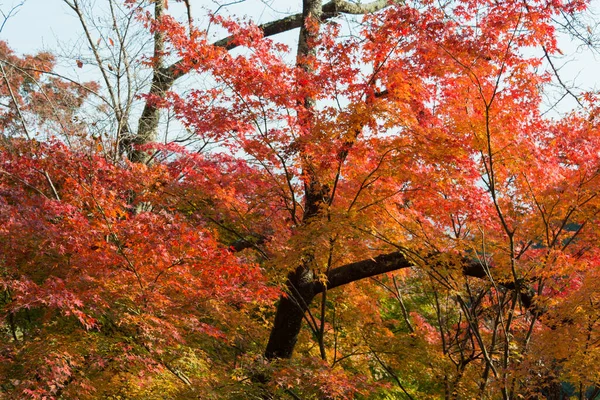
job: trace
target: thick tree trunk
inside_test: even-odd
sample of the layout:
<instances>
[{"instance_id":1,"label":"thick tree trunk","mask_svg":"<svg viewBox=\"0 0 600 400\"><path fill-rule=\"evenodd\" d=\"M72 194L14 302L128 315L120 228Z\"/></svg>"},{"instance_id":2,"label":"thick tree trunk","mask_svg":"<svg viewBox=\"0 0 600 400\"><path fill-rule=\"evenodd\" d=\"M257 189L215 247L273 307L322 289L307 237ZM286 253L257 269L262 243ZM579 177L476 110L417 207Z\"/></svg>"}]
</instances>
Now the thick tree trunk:
<instances>
[{"instance_id":1,"label":"thick tree trunk","mask_svg":"<svg viewBox=\"0 0 600 400\"><path fill-rule=\"evenodd\" d=\"M289 275L286 284L286 294L280 298L272 331L265 352L266 359L281 358L290 358L296 343L302 324L302 320L316 293L313 283L313 254L309 251L305 256L305 262ZM307 29L307 23L312 22L320 25L322 9L321 0L303 0L303 8L302 19L305 23L300 28L297 53L297 65L310 73L312 72L310 65L306 63L306 56L315 55L315 51L310 44L312 39L318 35L318 31ZM320 214L320 207L328 193L327 188L321 185L317 176L312 171L311 162L309 158L302 156L302 150L300 150L303 161L303 168L307 177L304 187L305 193L305 200L303 220L304 225ZM299 120L305 132L310 133L313 121L314 100L309 97L305 97L303 104L299 104Z\"/></svg>"},{"instance_id":2,"label":"thick tree trunk","mask_svg":"<svg viewBox=\"0 0 600 400\"><path fill-rule=\"evenodd\" d=\"M268 359L281 358L291 358L302 325L302 321L306 312L312 301L317 293L313 281L313 276L309 269L302 267L298 267L297 270L289 274L288 279L286 283L287 295L281 297L278 305L273 327L271 331L270 338L265 351L265 357Z\"/></svg>"}]
</instances>

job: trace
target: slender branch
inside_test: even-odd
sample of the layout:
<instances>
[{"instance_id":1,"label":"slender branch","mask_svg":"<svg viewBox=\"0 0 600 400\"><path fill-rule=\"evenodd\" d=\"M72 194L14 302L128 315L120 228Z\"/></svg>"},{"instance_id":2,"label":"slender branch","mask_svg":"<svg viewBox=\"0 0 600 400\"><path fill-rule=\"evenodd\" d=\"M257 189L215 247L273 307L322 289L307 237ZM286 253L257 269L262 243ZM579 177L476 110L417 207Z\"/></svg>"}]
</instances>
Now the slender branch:
<instances>
[{"instance_id":1,"label":"slender branch","mask_svg":"<svg viewBox=\"0 0 600 400\"><path fill-rule=\"evenodd\" d=\"M570 96L577 102L580 107L585 107L577 95L563 82L561 78L558 70L555 66L546 47L542 45L542 49L544 53L544 57L548 62L553 72L556 79L560 86L564 89L566 94Z\"/></svg>"},{"instance_id":2,"label":"slender branch","mask_svg":"<svg viewBox=\"0 0 600 400\"><path fill-rule=\"evenodd\" d=\"M399 387L410 400L415 400L408 392L402 384L398 376L394 373L392 369L384 363L373 349L369 346L371 353L375 358L377 361L391 377L395 380Z\"/></svg>"},{"instance_id":3,"label":"slender branch","mask_svg":"<svg viewBox=\"0 0 600 400\"><path fill-rule=\"evenodd\" d=\"M50 199L44 192L26 181L11 173L1 168L0 167L0 172L21 183L25 186L33 190L39 194L43 197L47 199Z\"/></svg>"},{"instance_id":4,"label":"slender branch","mask_svg":"<svg viewBox=\"0 0 600 400\"><path fill-rule=\"evenodd\" d=\"M56 188L52 181L50 176L47 171L44 171L44 175L46 178L48 183L51 188L56 200L61 201L60 197Z\"/></svg>"},{"instance_id":5,"label":"slender branch","mask_svg":"<svg viewBox=\"0 0 600 400\"><path fill-rule=\"evenodd\" d=\"M188 26L190 37L191 37L193 29L193 20L190 2L189 0L183 0L183 1L185 5L187 14L188 22Z\"/></svg>"},{"instance_id":6,"label":"slender branch","mask_svg":"<svg viewBox=\"0 0 600 400\"><path fill-rule=\"evenodd\" d=\"M28 129L23 115L21 111L20 107L7 76L5 69L2 62L0 62L0 70L2 74L3 78L8 89L10 97L14 104L17 113L25 134L28 139L31 140L31 137Z\"/></svg>"},{"instance_id":7,"label":"slender branch","mask_svg":"<svg viewBox=\"0 0 600 400\"><path fill-rule=\"evenodd\" d=\"M103 102L112 107L112 104L102 95L98 92L82 83L68 77L59 73L53 71L26 66L19 66L4 59L0 59L0 63L3 63L12 68L22 73L27 75L28 78L35 80L33 76L27 72L29 71L54 76L67 81L76 85L81 88L85 91L96 96Z\"/></svg>"},{"instance_id":8,"label":"slender branch","mask_svg":"<svg viewBox=\"0 0 600 400\"><path fill-rule=\"evenodd\" d=\"M66 5L68 6L76 13L82 27L89 46L93 54L109 94L112 105L115 112L119 111L118 103L113 88L113 86L107 72L107 69L104 64L97 47L94 42L85 17L79 5L78 0L74 0L71 2L67 0L63 0ZM118 116L119 120L120 116Z\"/></svg>"},{"instance_id":9,"label":"slender branch","mask_svg":"<svg viewBox=\"0 0 600 400\"><path fill-rule=\"evenodd\" d=\"M20 7L24 5L26 0L22 0L20 3L12 7L10 11L8 13L4 13L4 12L0 10L0 14L2 14L3 20L0 26L0 31L1 33L6 23L9 19L17 14Z\"/></svg>"}]
</instances>

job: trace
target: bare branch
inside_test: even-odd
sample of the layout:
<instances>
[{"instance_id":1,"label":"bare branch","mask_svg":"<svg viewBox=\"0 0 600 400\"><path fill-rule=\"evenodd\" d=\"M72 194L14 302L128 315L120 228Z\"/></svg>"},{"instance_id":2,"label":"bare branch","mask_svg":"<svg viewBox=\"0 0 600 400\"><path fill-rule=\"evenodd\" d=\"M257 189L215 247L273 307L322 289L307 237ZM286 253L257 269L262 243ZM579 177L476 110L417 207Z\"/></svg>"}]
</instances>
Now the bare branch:
<instances>
[{"instance_id":1,"label":"bare branch","mask_svg":"<svg viewBox=\"0 0 600 400\"><path fill-rule=\"evenodd\" d=\"M191 6L189 0L183 0L185 5L187 14L189 31L190 34L190 36L193 30L193 19L191 11Z\"/></svg>"},{"instance_id":2,"label":"bare branch","mask_svg":"<svg viewBox=\"0 0 600 400\"><path fill-rule=\"evenodd\" d=\"M24 5L26 0L22 0L20 3L12 7L10 11L8 13L4 13L1 9L0 12L1 16L2 14L3 20L0 26L0 33L1 33L7 21L18 13L20 7Z\"/></svg>"},{"instance_id":3,"label":"bare branch","mask_svg":"<svg viewBox=\"0 0 600 400\"><path fill-rule=\"evenodd\" d=\"M33 76L27 72L29 71L41 73L57 77L64 80L74 84L81 88L87 92L97 97L103 102L110 106L111 104L108 99L107 99L99 93L91 88L80 82L70 78L64 75L48 70L25 66L22 67L8 61L0 59L0 63L1 62L22 73L26 75L30 79L35 80Z\"/></svg>"},{"instance_id":4,"label":"bare branch","mask_svg":"<svg viewBox=\"0 0 600 400\"><path fill-rule=\"evenodd\" d=\"M335 16L341 13L357 15L367 14L377 12L390 5L390 1L386 0L377 0L366 4L356 3L340 0L333 0L327 3L323 7L323 15L333 13ZM404 0L396 0L391 3L403 4Z\"/></svg>"},{"instance_id":5,"label":"bare branch","mask_svg":"<svg viewBox=\"0 0 600 400\"><path fill-rule=\"evenodd\" d=\"M556 79L560 86L564 89L566 94L570 95L578 104L580 107L584 107L582 103L579 99L577 95L573 93L573 91L563 82L561 78L558 70L555 66L552 60L546 47L542 45L542 47L544 53L544 57L548 62L553 72Z\"/></svg>"},{"instance_id":6,"label":"bare branch","mask_svg":"<svg viewBox=\"0 0 600 400\"><path fill-rule=\"evenodd\" d=\"M52 181L50 176L47 171L44 171L44 175L46 178L48 183L51 188L56 200L61 201L60 197L56 188Z\"/></svg>"},{"instance_id":7,"label":"bare branch","mask_svg":"<svg viewBox=\"0 0 600 400\"><path fill-rule=\"evenodd\" d=\"M80 7L78 0L63 0L65 4L66 4L75 12L84 31L85 36L89 46L93 54L97 65L100 71L109 94L112 108L116 114L117 120L121 121L122 117L119 104L110 79L108 75L108 69L104 64L100 55L98 48L95 44L84 15Z\"/></svg>"}]
</instances>

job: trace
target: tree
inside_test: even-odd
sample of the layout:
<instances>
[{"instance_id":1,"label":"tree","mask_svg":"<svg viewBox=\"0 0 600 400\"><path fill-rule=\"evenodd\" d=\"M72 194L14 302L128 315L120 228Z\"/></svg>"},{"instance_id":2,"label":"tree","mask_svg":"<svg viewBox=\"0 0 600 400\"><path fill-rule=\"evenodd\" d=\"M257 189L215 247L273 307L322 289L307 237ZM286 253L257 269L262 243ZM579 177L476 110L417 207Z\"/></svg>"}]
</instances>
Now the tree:
<instances>
[{"instance_id":1,"label":"tree","mask_svg":"<svg viewBox=\"0 0 600 400\"><path fill-rule=\"evenodd\" d=\"M29 55L20 58L9 48L7 42L0 42L0 68L3 84L0 90L0 94L4 100L0 117L0 125L4 136L17 136L24 135L29 138L42 134L46 137L53 135L59 135L67 140L86 128L78 120L78 112L89 94L95 92L98 88L94 82L82 83L69 82L52 75L43 73L52 71L55 63L54 56L48 53L41 53L33 56Z\"/></svg>"},{"instance_id":2,"label":"tree","mask_svg":"<svg viewBox=\"0 0 600 400\"><path fill-rule=\"evenodd\" d=\"M240 397L343 398L389 396L412 398L553 398L568 384L579 398L596 398L600 378L594 367L599 357L597 237L599 149L596 97L591 92L578 99L585 106L561 118L546 118L541 109L543 91L552 75L538 72L544 58L558 52L553 17L584 12L586 2L533 1L377 2L365 4L304 0L303 13L260 26L247 21L212 15L212 21L230 32L228 38L211 44L206 33L165 14L166 2L154 2L154 13L142 15L154 36L153 81L129 155L131 163L112 162L87 151L70 151L60 143L6 140L2 147L3 269L5 350L3 391L38 396L103 395L148 398L167 391L171 397ZM169 108L188 129L210 144L197 152L173 145L153 144L160 108ZM174 80L193 71L213 84L181 94L171 90ZM296 52L268 37L292 28L301 28ZM336 18L341 13L366 14L348 36ZM165 54L177 55L178 61L166 67ZM52 343L50 351L39 348L41 339ZM108 378L116 385L109 389L101 384ZM35 372L45 357L48 368Z\"/></svg>"},{"instance_id":3,"label":"tree","mask_svg":"<svg viewBox=\"0 0 600 400\"><path fill-rule=\"evenodd\" d=\"M80 0L63 0L64 4L74 13L81 27L83 35L84 49L79 49L78 54L68 54L76 59L72 61L80 68L92 68L97 71L104 90L96 93L95 99L98 103L94 122L98 131L108 133L107 147L115 160L129 148L129 144L137 133L134 127L137 110L140 106L138 99L144 89L148 67L145 62L140 62L148 52L148 47L152 47L152 43L145 28L138 23L137 18L143 7L143 2L139 4L112 0L106 1L104 5L105 11L99 17L97 9L99 4ZM159 34L154 49L155 57L160 57L161 42ZM162 2L155 2L156 13L159 17ZM159 139L155 135L154 140Z\"/></svg>"}]
</instances>

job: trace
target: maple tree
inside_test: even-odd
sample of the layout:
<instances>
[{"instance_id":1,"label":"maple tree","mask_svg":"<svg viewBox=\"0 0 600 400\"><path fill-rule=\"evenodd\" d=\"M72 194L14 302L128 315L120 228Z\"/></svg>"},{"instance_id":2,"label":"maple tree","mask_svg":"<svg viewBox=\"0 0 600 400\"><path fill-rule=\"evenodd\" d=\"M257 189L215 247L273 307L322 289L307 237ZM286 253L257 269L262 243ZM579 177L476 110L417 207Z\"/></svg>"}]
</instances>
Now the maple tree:
<instances>
[{"instance_id":1,"label":"maple tree","mask_svg":"<svg viewBox=\"0 0 600 400\"><path fill-rule=\"evenodd\" d=\"M578 99L582 107L559 118L548 118L542 111L543 89L553 80L550 73L539 72L544 60L558 52L554 18L585 12L587 2L538 0L492 2L483 0L350 3L303 0L303 12L259 27L249 20L212 15L210 20L228 32L228 37L215 43L189 20L181 23L167 14L167 1L152 1L150 13L133 1L126 1L153 35L152 80L136 134L118 129L115 141L130 160L106 157L101 143L81 136L76 143L12 137L5 123L0 150L0 276L3 343L0 352L3 396L41 398L371 398L597 398L599 391L598 234L600 146L597 97L591 91ZM156 142L160 109L168 109L205 144L200 150ZM14 112L28 107L26 101L2 89L3 98L13 99L6 120L27 131L27 120ZM193 72L212 84L181 93L173 89L174 81ZM269 37L299 27L299 41L294 49ZM337 17L343 14L365 15L349 36ZM23 88L23 75L12 78L4 71L5 88ZM17 90L35 98L40 85Z\"/></svg>"},{"instance_id":2,"label":"maple tree","mask_svg":"<svg viewBox=\"0 0 600 400\"><path fill-rule=\"evenodd\" d=\"M15 136L24 135L30 138L40 134L46 137L59 135L67 140L86 128L77 118L76 112L82 106L88 95L99 88L94 82L79 83L66 81L50 74L55 67L55 57L49 53L44 52L31 56L19 57L11 50L6 42L0 41L0 50L2 83L0 94L3 100L0 118L0 127L5 136Z\"/></svg>"}]
</instances>

